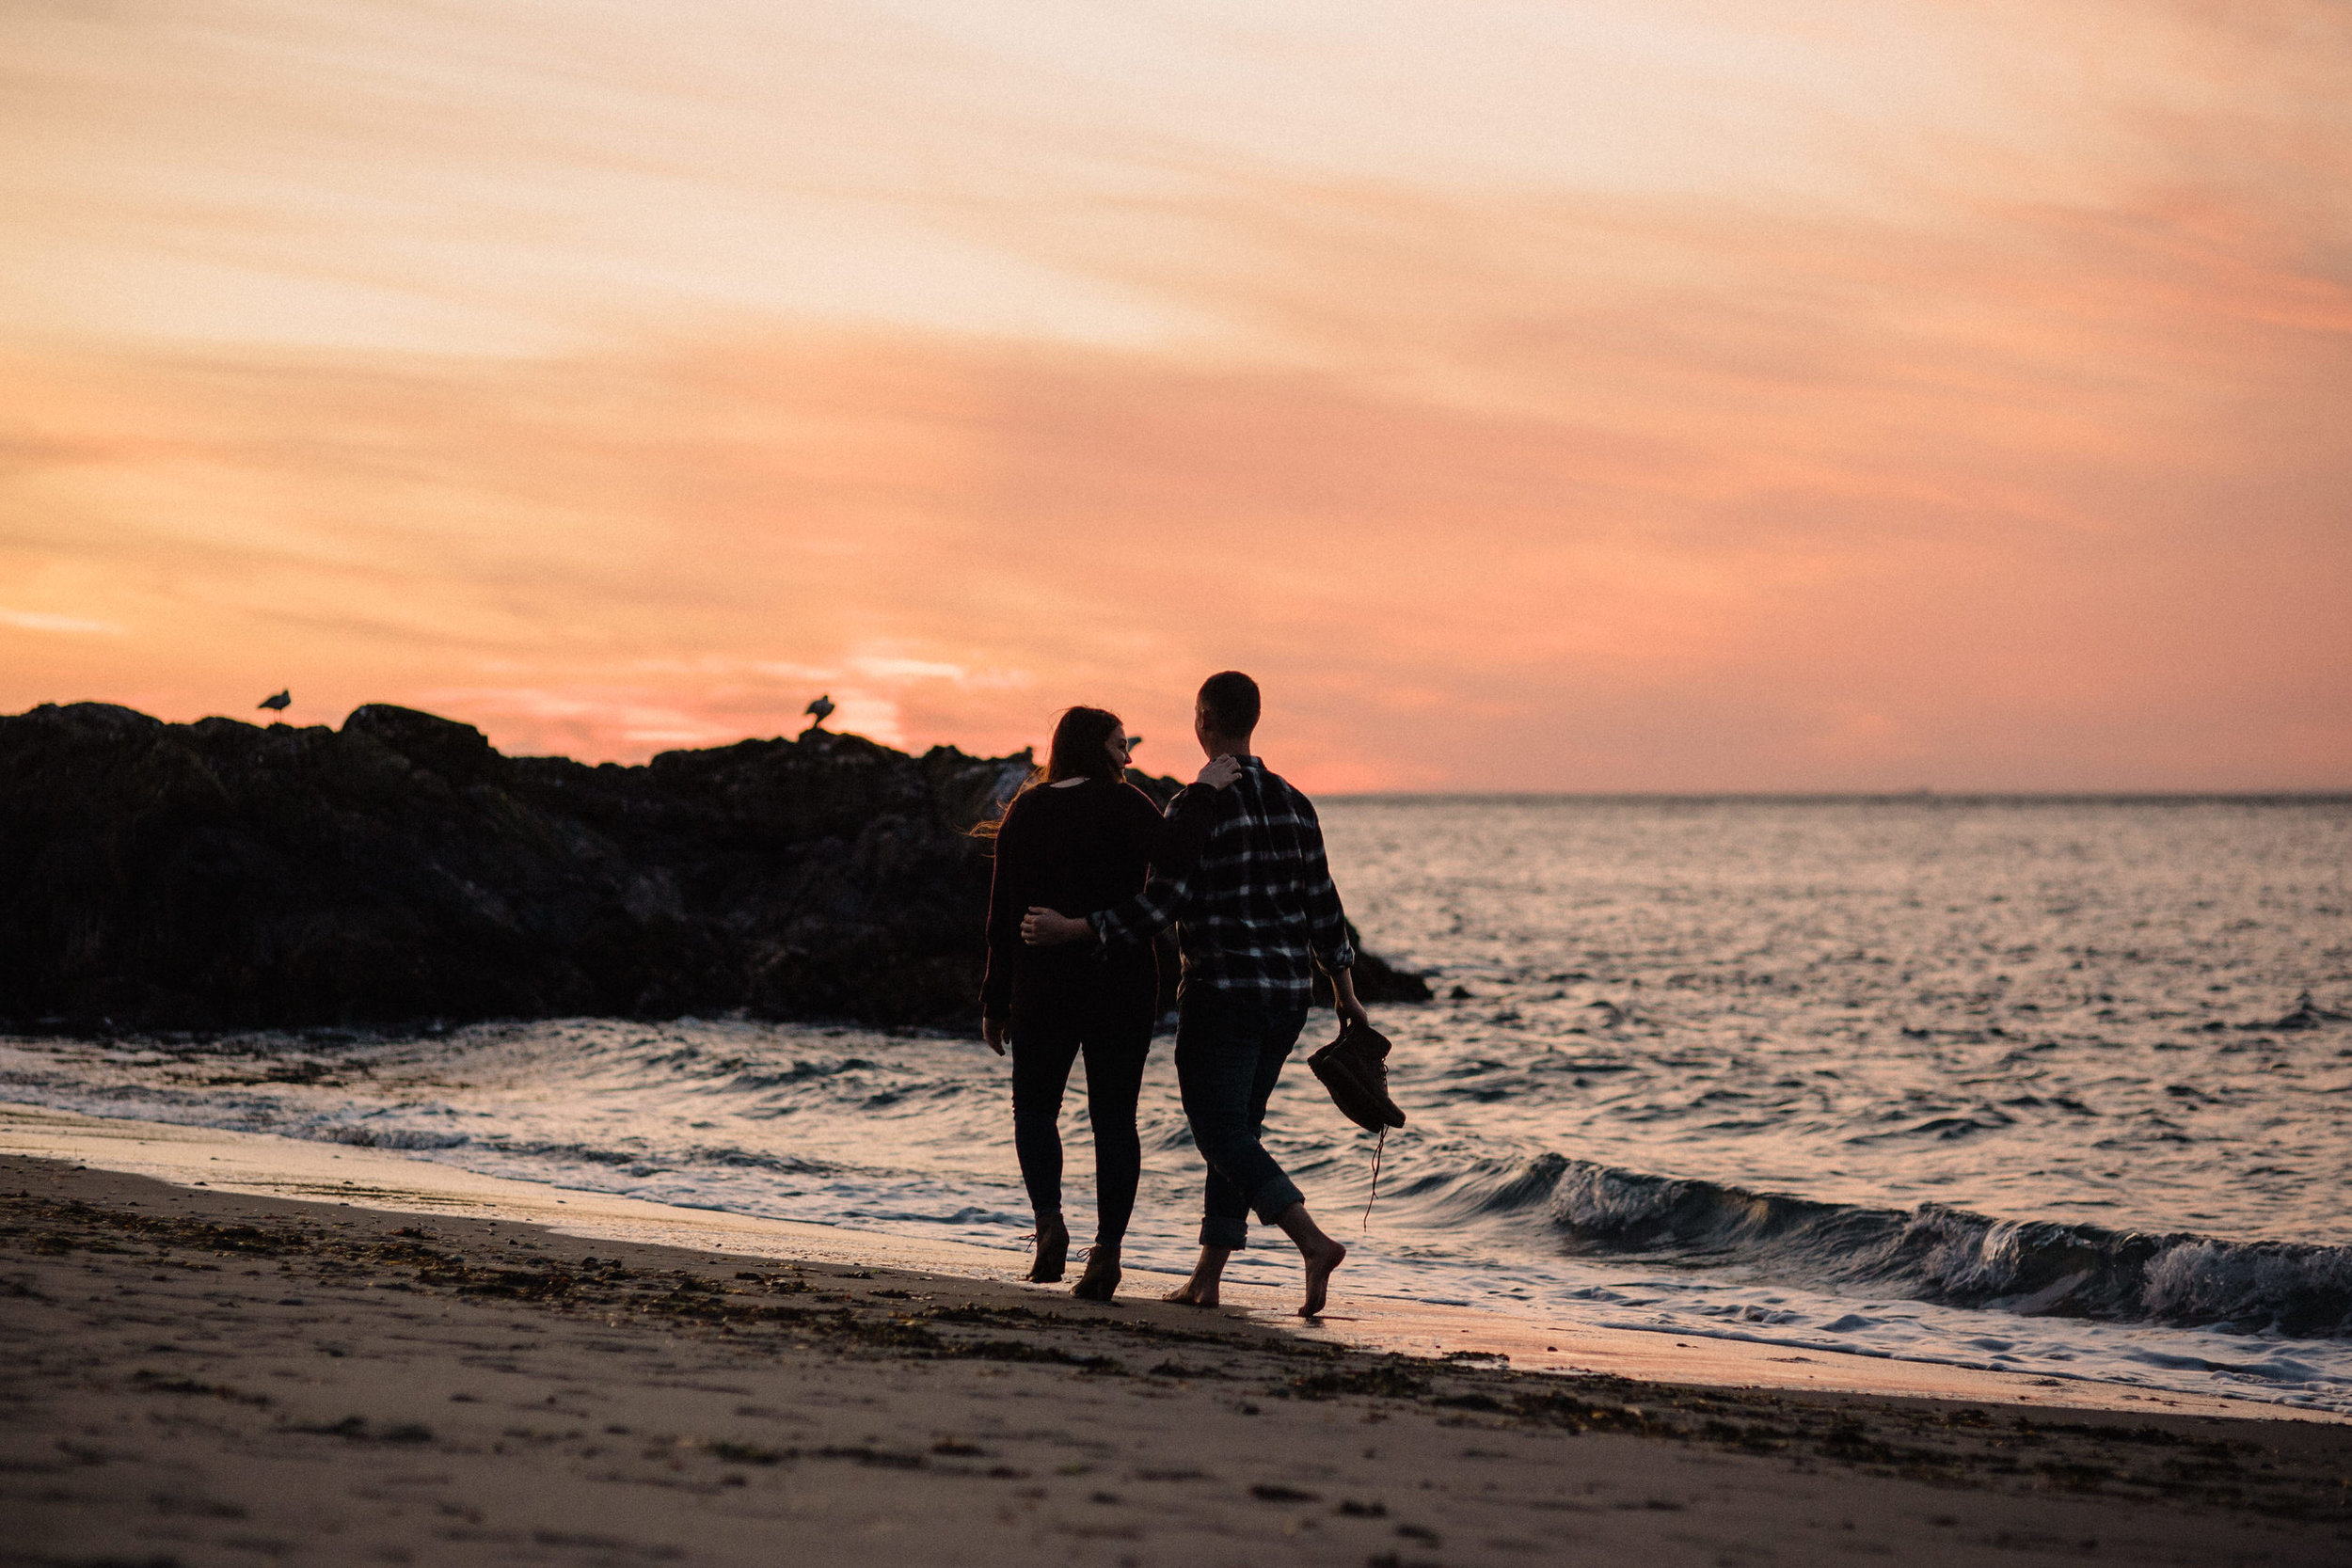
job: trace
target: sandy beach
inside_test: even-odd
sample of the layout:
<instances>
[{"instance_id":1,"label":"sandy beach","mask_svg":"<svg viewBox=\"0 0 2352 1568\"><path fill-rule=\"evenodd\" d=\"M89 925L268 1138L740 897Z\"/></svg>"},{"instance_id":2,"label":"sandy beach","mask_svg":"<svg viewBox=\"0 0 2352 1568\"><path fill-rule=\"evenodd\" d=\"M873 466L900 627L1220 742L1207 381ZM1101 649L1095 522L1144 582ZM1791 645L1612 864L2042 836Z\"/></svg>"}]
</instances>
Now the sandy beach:
<instances>
[{"instance_id":1,"label":"sandy beach","mask_svg":"<svg viewBox=\"0 0 2352 1568\"><path fill-rule=\"evenodd\" d=\"M1063 1297L1059 1287L1025 1287L1026 1251L656 1203L612 1194L489 1176L437 1161L379 1148L0 1103L0 1152L140 1176L213 1192L326 1201L397 1214L454 1215L524 1223L579 1241L634 1243L771 1262L842 1264L954 1275L1028 1291L1053 1304ZM1382 1295L1345 1272L1325 1314L1311 1323L1297 1320L1294 1290L1227 1281L1224 1313L1265 1322L1290 1335L1357 1349L1425 1356L1472 1356L1526 1370L1582 1373L1740 1388L1820 1389L2061 1408L2246 1417L2250 1414L2337 1418L2210 1394L1814 1348L1800 1352L1768 1340L1627 1330L1530 1308L1522 1315ZM1134 1269L1127 1274L1125 1296L1149 1300L1179 1283L1180 1276Z\"/></svg>"},{"instance_id":2,"label":"sandy beach","mask_svg":"<svg viewBox=\"0 0 2352 1568\"><path fill-rule=\"evenodd\" d=\"M5 1557L29 1562L423 1561L1456 1563L1558 1560L1714 1564L1879 1557L1919 1562L2324 1563L2352 1556L2352 1425L2227 1409L2155 1410L2102 1385L2058 1390L1913 1367L1897 1377L1948 1385L1940 1398L1762 1386L1705 1349L1707 1378L1528 1369L1486 1346L1411 1355L1379 1346L1387 1305L1305 1331L1264 1300L1207 1313L1131 1296L1101 1308L1008 1279L1004 1253L912 1264L890 1240L676 1213L669 1244L616 1235L662 1216L620 1214L613 1200L536 1188L548 1209L579 1201L610 1240L497 1213L496 1201L370 1187L387 1169L444 1170L369 1150L274 1150L355 1169L304 1198L200 1185L22 1151L27 1144L93 1136L80 1119L16 1110L0 1170L0 1334L6 1344ZM221 1133L106 1123L126 1164L220 1163ZM1836 1379L1843 1368L1762 1363L1786 1381Z\"/></svg>"}]
</instances>

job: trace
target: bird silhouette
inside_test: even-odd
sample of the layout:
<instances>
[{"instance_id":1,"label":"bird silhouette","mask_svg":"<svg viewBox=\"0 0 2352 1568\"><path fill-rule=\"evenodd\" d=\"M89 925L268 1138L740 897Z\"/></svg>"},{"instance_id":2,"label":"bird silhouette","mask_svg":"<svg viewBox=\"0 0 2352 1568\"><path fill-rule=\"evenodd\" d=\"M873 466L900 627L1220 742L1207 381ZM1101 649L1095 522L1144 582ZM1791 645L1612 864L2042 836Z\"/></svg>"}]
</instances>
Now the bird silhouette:
<instances>
[{"instance_id":1,"label":"bird silhouette","mask_svg":"<svg viewBox=\"0 0 2352 1568\"><path fill-rule=\"evenodd\" d=\"M265 699L258 705L258 708L277 712L283 711L291 705L290 688Z\"/></svg>"},{"instance_id":2,"label":"bird silhouette","mask_svg":"<svg viewBox=\"0 0 2352 1568\"><path fill-rule=\"evenodd\" d=\"M804 712L813 718L812 729L821 728L824 721L835 709L835 705L827 695L821 695L808 705Z\"/></svg>"}]
</instances>

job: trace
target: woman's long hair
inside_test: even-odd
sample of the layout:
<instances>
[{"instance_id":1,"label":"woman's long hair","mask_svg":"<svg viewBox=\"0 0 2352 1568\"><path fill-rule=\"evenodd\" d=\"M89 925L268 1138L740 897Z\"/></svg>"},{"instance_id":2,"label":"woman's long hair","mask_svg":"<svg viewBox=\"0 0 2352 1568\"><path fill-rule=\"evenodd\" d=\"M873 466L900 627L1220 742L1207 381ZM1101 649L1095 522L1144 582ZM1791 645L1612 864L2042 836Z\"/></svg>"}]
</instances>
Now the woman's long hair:
<instances>
[{"instance_id":1,"label":"woman's long hair","mask_svg":"<svg viewBox=\"0 0 2352 1568\"><path fill-rule=\"evenodd\" d=\"M1106 747L1113 736L1124 735L1123 721L1105 709L1074 705L1060 714L1054 731L1045 766L1033 771L995 816L983 819L971 830L974 836L993 839L1014 802L1032 789L1075 778L1094 778L1115 783L1123 780L1123 771L1113 761Z\"/></svg>"}]
</instances>

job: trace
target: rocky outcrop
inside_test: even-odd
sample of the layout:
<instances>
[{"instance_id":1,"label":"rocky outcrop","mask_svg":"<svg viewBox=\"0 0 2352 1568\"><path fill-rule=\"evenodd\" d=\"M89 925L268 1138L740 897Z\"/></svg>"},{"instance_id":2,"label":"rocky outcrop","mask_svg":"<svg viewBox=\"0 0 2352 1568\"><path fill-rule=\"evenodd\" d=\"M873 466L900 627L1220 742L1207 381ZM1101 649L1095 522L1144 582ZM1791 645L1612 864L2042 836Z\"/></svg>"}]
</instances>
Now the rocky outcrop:
<instances>
[{"instance_id":1,"label":"rocky outcrop","mask_svg":"<svg viewBox=\"0 0 2352 1568\"><path fill-rule=\"evenodd\" d=\"M944 747L914 757L853 736L824 733L662 754L642 768L501 755L472 727L407 708L363 706L338 730L211 720L175 726L122 707L80 703L0 719L0 1018L22 1027L211 1030L590 1014L656 1017L743 1010L755 1016L970 1028L975 1022L990 862L966 830L1026 775L1029 757L978 758ZM1422 1000L1427 987L1366 955L1357 974L1368 999ZM1137 779L1164 799L1175 781Z\"/></svg>"}]
</instances>

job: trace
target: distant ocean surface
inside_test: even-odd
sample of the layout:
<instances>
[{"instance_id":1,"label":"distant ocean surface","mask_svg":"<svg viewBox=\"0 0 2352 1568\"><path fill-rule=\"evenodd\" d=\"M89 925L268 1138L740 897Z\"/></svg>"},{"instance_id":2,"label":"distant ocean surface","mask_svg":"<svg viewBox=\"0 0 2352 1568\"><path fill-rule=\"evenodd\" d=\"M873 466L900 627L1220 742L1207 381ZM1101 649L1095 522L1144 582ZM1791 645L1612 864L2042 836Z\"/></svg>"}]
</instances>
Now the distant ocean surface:
<instances>
[{"instance_id":1,"label":"distant ocean surface","mask_svg":"<svg viewBox=\"0 0 2352 1568\"><path fill-rule=\"evenodd\" d=\"M1355 1247L1340 1287L1626 1327L2007 1369L2026 1378L2085 1376L2352 1412L2352 800L1379 799L1332 800L1323 810L1342 894L1373 949L1431 974L1440 1001L1377 1009L1410 1125L1390 1137L1377 1207L1360 1230L1373 1151L1296 1062L1276 1097L1271 1142L1327 1226ZM0 1038L0 1097L76 1110L402 1148L470 1168L671 1202L1018 1247L1029 1223L1011 1147L1006 1066L977 1041L717 1020L652 1024L594 1019L484 1026L404 1038L292 1033L208 1041ZM1145 1087L1145 1178L1129 1261L1176 1270L1189 1264L1200 1182L1163 1039ZM1089 1232L1091 1158L1076 1085L1064 1117L1072 1230ZM1235 1275L1288 1283L1295 1270L1279 1237L1266 1232Z\"/></svg>"}]
</instances>

